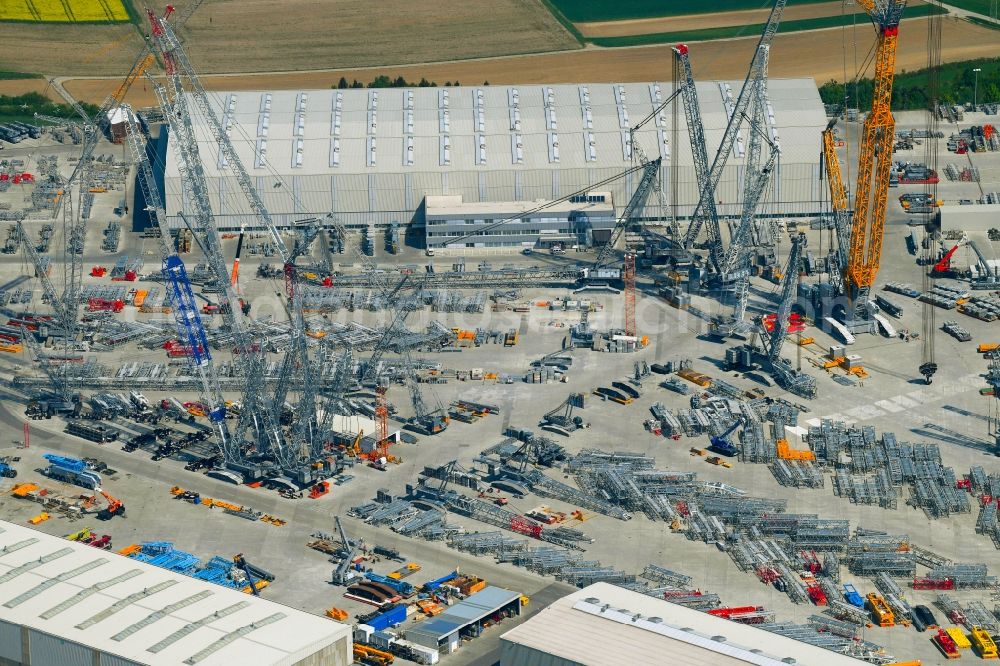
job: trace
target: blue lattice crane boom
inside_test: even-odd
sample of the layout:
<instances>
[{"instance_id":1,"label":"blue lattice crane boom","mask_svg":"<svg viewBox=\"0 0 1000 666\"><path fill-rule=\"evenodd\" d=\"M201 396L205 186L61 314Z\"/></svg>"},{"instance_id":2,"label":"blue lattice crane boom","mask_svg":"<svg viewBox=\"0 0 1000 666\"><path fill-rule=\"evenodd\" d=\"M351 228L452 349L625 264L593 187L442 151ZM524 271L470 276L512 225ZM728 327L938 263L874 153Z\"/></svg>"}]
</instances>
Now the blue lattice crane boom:
<instances>
[{"instance_id":1,"label":"blue lattice crane boom","mask_svg":"<svg viewBox=\"0 0 1000 666\"><path fill-rule=\"evenodd\" d=\"M716 256L722 253L721 235L718 229L719 222L718 217L710 217L710 201L714 201L721 177L737 140L740 127L753 93L753 86L747 84L760 77L761 69L767 70L767 48L761 47L769 47L778 29L785 5L788 0L776 0L759 41L745 81L732 110L722 141L713 161L705 187L701 190L698 203L685 236L685 247L689 248L693 246L704 223L708 225L709 251Z\"/></svg>"}]
</instances>

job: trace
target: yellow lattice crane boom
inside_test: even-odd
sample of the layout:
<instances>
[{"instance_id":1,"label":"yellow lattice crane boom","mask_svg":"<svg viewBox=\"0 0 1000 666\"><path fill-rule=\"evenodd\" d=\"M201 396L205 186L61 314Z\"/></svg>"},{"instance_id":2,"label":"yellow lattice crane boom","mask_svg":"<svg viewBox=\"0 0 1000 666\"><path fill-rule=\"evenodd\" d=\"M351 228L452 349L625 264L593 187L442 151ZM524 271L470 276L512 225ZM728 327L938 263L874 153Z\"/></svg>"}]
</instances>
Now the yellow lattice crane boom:
<instances>
[{"instance_id":1,"label":"yellow lattice crane boom","mask_svg":"<svg viewBox=\"0 0 1000 666\"><path fill-rule=\"evenodd\" d=\"M836 141L833 131L834 122L832 122L822 134L823 144L823 152L831 198L831 206L834 211L843 211L847 210L848 205L846 192L836 151Z\"/></svg>"},{"instance_id":2,"label":"yellow lattice crane boom","mask_svg":"<svg viewBox=\"0 0 1000 666\"><path fill-rule=\"evenodd\" d=\"M137 78L141 77L155 62L155 58L151 52L137 59L129 73L112 96L116 102L121 103L131 86Z\"/></svg>"},{"instance_id":3,"label":"yellow lattice crane boom","mask_svg":"<svg viewBox=\"0 0 1000 666\"><path fill-rule=\"evenodd\" d=\"M860 149L857 186L855 190L855 205L845 280L847 291L855 302L862 301L873 284L879 269L884 233L887 200L894 139L895 122L890 110L899 24L906 0L857 0L859 4L868 12L877 31L877 44L875 62L874 90L871 109L864 123Z\"/></svg>"}]
</instances>

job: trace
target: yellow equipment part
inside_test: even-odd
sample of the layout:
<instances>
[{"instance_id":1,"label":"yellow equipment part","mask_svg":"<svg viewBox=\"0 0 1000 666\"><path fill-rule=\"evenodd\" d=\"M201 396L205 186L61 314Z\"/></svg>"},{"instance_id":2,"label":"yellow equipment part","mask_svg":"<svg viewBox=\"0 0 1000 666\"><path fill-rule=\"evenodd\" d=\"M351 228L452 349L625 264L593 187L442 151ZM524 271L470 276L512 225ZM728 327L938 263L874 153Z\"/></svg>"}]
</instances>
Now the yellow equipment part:
<instances>
[{"instance_id":1,"label":"yellow equipment part","mask_svg":"<svg viewBox=\"0 0 1000 666\"><path fill-rule=\"evenodd\" d=\"M116 101L121 102L124 97L135 80L143 75L147 69L155 63L155 58L152 54L148 54L143 58L136 62L126 78L112 96Z\"/></svg>"},{"instance_id":2,"label":"yellow equipment part","mask_svg":"<svg viewBox=\"0 0 1000 666\"><path fill-rule=\"evenodd\" d=\"M971 648L972 644L961 628L957 627L946 628L946 632L952 639L958 648L965 649Z\"/></svg>"},{"instance_id":3,"label":"yellow equipment part","mask_svg":"<svg viewBox=\"0 0 1000 666\"><path fill-rule=\"evenodd\" d=\"M83 529L65 536L66 539L72 541L78 541L87 537L93 534L89 527Z\"/></svg>"},{"instance_id":4,"label":"yellow equipment part","mask_svg":"<svg viewBox=\"0 0 1000 666\"><path fill-rule=\"evenodd\" d=\"M365 645L358 643L354 643L353 648L354 656L355 660L364 659L367 663L378 664L381 666L387 666L393 663L395 658L393 654Z\"/></svg>"},{"instance_id":5,"label":"yellow equipment part","mask_svg":"<svg viewBox=\"0 0 1000 666\"><path fill-rule=\"evenodd\" d=\"M43 512L31 518L30 518L28 522L33 525L36 525L49 519L50 515L46 512Z\"/></svg>"},{"instance_id":6,"label":"yellow equipment part","mask_svg":"<svg viewBox=\"0 0 1000 666\"><path fill-rule=\"evenodd\" d=\"M125 547L116 552L119 554L128 557L140 552L141 552L141 546L137 544L132 544Z\"/></svg>"},{"instance_id":7,"label":"yellow equipment part","mask_svg":"<svg viewBox=\"0 0 1000 666\"><path fill-rule=\"evenodd\" d=\"M883 598L874 592L867 595L867 604L872 614L874 620L882 627L892 627L895 623L894 615Z\"/></svg>"},{"instance_id":8,"label":"yellow equipment part","mask_svg":"<svg viewBox=\"0 0 1000 666\"><path fill-rule=\"evenodd\" d=\"M255 579L254 581L256 588L258 592L268 586L269 582L265 580L261 580ZM249 585L242 589L242 592L249 594L253 593L252 587Z\"/></svg>"},{"instance_id":9,"label":"yellow equipment part","mask_svg":"<svg viewBox=\"0 0 1000 666\"><path fill-rule=\"evenodd\" d=\"M1000 657L996 643L994 642L989 633L978 626L974 626L971 631L971 642L977 654L983 659L996 659Z\"/></svg>"}]
</instances>

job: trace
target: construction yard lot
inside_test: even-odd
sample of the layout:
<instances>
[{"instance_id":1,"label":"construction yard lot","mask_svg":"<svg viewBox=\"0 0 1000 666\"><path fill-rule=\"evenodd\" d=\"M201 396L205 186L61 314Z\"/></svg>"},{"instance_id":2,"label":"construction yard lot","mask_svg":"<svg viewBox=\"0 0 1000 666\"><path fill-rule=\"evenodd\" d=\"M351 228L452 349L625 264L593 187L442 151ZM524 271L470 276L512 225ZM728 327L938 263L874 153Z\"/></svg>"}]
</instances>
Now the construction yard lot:
<instances>
[{"instance_id":1,"label":"construction yard lot","mask_svg":"<svg viewBox=\"0 0 1000 666\"><path fill-rule=\"evenodd\" d=\"M30 481L70 496L84 491L40 476L43 452L96 458L118 471L105 476L105 489L126 503L126 518L100 522L89 516L75 522L56 514L37 528L61 536L86 528L112 537L114 551L142 541L166 541L204 558L239 554L277 576L262 596L317 614L335 606L355 615L372 607L343 597L344 588L329 584L333 563L307 545L317 532L334 533L333 516L342 516L349 537L395 549L422 569L410 579L418 584L458 569L529 596L528 615L572 589L556 579L449 547L445 542L406 537L347 515L351 508L372 501L379 488L400 497L425 469L455 461L470 469L484 449L502 440L507 426L536 430L539 419L573 392L585 393L587 406L576 413L593 426L564 437L546 433L575 456L589 449L643 454L655 459L656 469L697 474L697 479L742 488L750 496L786 500L788 513L816 514L822 519L848 519L851 525L907 535L909 543L958 562L986 562L995 575L998 551L987 536L974 533L978 507L972 497L972 512L933 519L906 503L909 491L902 487L897 509L885 509L834 496L829 472L820 489L779 486L768 466L731 459L732 468L717 466L690 451L708 446L708 436L661 437L643 428L654 402L676 411L690 406L690 398L660 387L658 374L642 379L639 398L627 406L601 400L590 391L633 375L634 363L691 359L693 369L746 390L762 387L744 375L725 371L718 365L727 344L706 340L704 318L673 308L657 297L648 275L640 275L636 313L639 333L650 336L650 346L632 355L574 349L566 383L535 384L456 380L424 386L426 395L447 404L459 399L498 405L501 412L470 423L453 422L445 433L391 446L400 463L383 472L359 463L345 471L354 478L317 499L288 499L273 491L230 484L184 468L182 459L151 460L149 451L123 452L120 441L99 446L64 433L61 419L31 421L31 448L17 449L25 398L7 384L0 391L0 425L9 436L0 444L0 455L20 455L18 482ZM930 387L918 380L921 343L862 334L850 352L862 355L869 374L862 386L845 386L811 362L838 340L810 326L805 333L817 342L803 349L788 341L785 355L793 360L800 349L802 366L819 380L819 395L798 418L804 428L826 419L895 433L899 441L939 444L942 461L960 477L974 466L1000 473L1000 459L976 449L934 439L920 432L931 422L980 440L986 436L983 415L992 399L979 395L985 363L974 344L996 340L996 325L952 312L937 311L938 322L953 317L972 332L974 342L961 343L939 331L936 349L941 369ZM785 621L801 622L823 610L807 603L793 604L785 594L736 568L729 553L637 512L628 522L586 510L585 520L567 522L594 540L582 545L582 558L635 575L650 563L691 577L691 587L719 595L725 606L762 605ZM416 332L436 319L448 327L520 330L520 342L511 348L494 344L420 355L449 369L522 374L536 358L562 348L569 326L579 321L579 312L549 310L538 302L581 297L564 288L525 288L518 302L531 305L526 312L436 313L422 308L406 322ZM121 194L115 190L96 197L83 260L85 270L127 254L145 260L141 273L155 275L160 262L157 242L125 232L117 254L100 251L101 232ZM919 286L919 270L905 244L910 219L894 198L921 186L892 189L880 283L905 280ZM941 663L928 635L900 626L864 629L864 638L885 648L899 660L921 659L928 664ZM254 317L282 317L281 279L254 278L259 256L243 254L242 294L254 304ZM287 522L281 526L245 519L172 498L173 486L267 513ZM455 666L496 663L499 636L518 620L492 628L444 661ZM0 283L34 291L28 309L41 308L38 281L29 281L20 254L0 256ZM622 325L621 296L594 292L590 323L599 331ZM430 259L409 246L397 257L378 250L375 261L395 279L401 266L431 262L439 273L448 269L449 257ZM110 353L95 352L111 369L128 362L168 362L165 352L128 344ZM0 484L0 515L22 524L40 511L36 504L9 496L10 479ZM541 505L568 515L580 508L568 500L530 494L510 500L509 508L521 514ZM371 327L385 326L392 313L360 310L331 313L323 324L356 321ZM775 307L775 285L755 278L751 291L750 312L772 312ZM26 372L30 351L0 355L0 376L9 381ZM896 327L919 331L923 309L915 300L890 294L905 309ZM976 183L945 182L939 192L947 202L976 195ZM447 519L469 533L502 531L498 527L455 513ZM73 148L33 145L9 149L17 156L59 153L66 160ZM403 418L411 414L406 388L393 385L387 399ZM985 177L995 182L1000 160L995 152L974 156ZM937 591L914 591L901 579L908 603L933 605ZM195 392L143 390L154 404L166 397L197 401ZM989 591L961 590L951 593L959 602L990 601ZM818 254L828 241L824 232L810 231L808 247ZM124 321L153 321L164 317L125 309ZM864 591L874 589L871 580L846 572L841 575ZM726 309L706 298L695 297L695 305L712 314ZM572 485L571 475L558 467L545 470L545 475ZM367 562L383 576L400 566L399 562ZM352 273L359 268L346 256L336 258L336 269ZM769 397L802 401L771 386L761 389ZM516 264L547 262L553 258L510 256ZM11 188L0 201L18 203L24 192ZM83 286L108 285L107 279L86 275ZM900 125L922 126L918 114L909 114ZM162 424L186 433L194 427L165 420ZM592 262L593 253L570 254L571 261ZM149 280L129 284L133 288L163 287ZM897 155L898 159L920 158L921 149ZM235 238L223 244L227 257L235 252ZM57 228L51 247L58 248L65 242ZM196 250L184 260L193 266L202 259ZM790 243L785 235L777 247L784 256ZM32 237L43 221L27 222ZM843 132L852 141L857 125L850 125ZM226 349L217 351L221 361L233 359ZM988 252L997 257L1000 243L991 244ZM102 143L98 156L116 149ZM957 159L942 152L940 164ZM509 538L528 538L505 530Z\"/></svg>"}]
</instances>

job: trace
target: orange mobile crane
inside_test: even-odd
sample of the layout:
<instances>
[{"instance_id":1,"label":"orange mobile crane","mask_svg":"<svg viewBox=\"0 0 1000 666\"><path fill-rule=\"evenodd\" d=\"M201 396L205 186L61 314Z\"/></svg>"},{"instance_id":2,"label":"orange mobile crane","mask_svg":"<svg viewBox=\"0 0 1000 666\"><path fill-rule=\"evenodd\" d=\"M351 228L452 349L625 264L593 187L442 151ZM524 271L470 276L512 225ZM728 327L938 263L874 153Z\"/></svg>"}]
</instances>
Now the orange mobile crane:
<instances>
[{"instance_id":1,"label":"orange mobile crane","mask_svg":"<svg viewBox=\"0 0 1000 666\"><path fill-rule=\"evenodd\" d=\"M886 210L895 133L895 122L890 109L900 20L907 0L858 0L859 4L867 11L877 31L874 88L871 110L865 119L860 147L853 219L848 239L846 225L838 224L842 277L841 293L848 297L848 304L842 318L848 329L854 332L874 330L873 312L869 304L869 295L879 270L884 236ZM823 137L825 159L834 211L846 216L847 201L838 163L833 148L832 128L828 128Z\"/></svg>"},{"instance_id":2,"label":"orange mobile crane","mask_svg":"<svg viewBox=\"0 0 1000 666\"><path fill-rule=\"evenodd\" d=\"M124 515L125 511L125 507L122 501L116 498L100 488L96 488L96 492L103 496L108 505L99 511L97 515L98 519L103 520L109 520L115 516Z\"/></svg>"}]
</instances>

